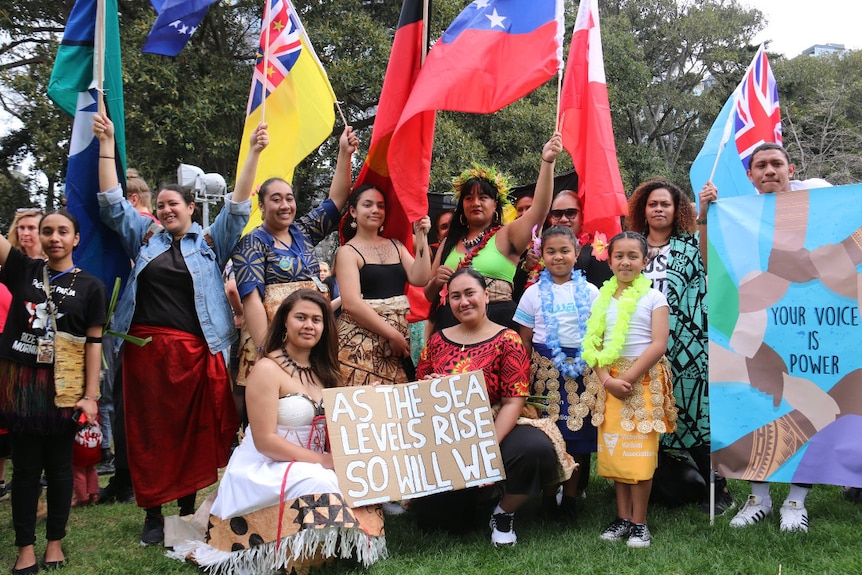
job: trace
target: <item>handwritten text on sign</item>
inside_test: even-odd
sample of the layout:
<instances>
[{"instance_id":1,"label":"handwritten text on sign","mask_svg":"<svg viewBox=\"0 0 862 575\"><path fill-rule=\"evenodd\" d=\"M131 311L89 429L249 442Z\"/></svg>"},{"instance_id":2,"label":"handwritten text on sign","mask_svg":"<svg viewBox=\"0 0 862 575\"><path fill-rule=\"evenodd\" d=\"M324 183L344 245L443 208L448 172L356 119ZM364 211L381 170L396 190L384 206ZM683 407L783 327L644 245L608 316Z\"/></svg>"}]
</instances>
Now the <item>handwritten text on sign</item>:
<instances>
[{"instance_id":1,"label":"handwritten text on sign","mask_svg":"<svg viewBox=\"0 0 862 575\"><path fill-rule=\"evenodd\" d=\"M505 477L482 371L477 371L436 379L397 385L324 389L328 428L335 469L343 495L352 507L392 500L401 500L498 481Z\"/></svg>"}]
</instances>

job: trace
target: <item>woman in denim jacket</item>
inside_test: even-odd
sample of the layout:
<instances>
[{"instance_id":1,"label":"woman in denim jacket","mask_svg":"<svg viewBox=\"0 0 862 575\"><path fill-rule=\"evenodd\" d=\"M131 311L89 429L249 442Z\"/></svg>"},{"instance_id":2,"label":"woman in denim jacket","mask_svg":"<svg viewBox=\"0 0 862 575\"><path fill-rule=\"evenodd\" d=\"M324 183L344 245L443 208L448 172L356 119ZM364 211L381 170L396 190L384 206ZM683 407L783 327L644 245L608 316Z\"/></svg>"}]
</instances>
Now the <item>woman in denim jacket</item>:
<instances>
[{"instance_id":1,"label":"woman in denim jacket","mask_svg":"<svg viewBox=\"0 0 862 575\"><path fill-rule=\"evenodd\" d=\"M250 212L250 194L259 156L269 141L265 123L254 130L249 156L238 178L234 194L225 198L225 206L208 229L193 221L195 208L191 194L174 185L162 186L157 195L156 214L162 226L143 216L123 197L116 171L113 123L104 115L95 115L94 131L100 141L100 214L104 223L117 232L126 253L134 260L134 267L114 318L113 327L120 332L152 340L144 346L128 344L123 349L123 384L129 464L137 503L147 511L140 543L159 544L164 535L161 505L177 499L181 516L193 513L196 491L217 482L217 470L227 464L231 445L239 424L233 402L229 377L222 353L236 337L230 306L224 292L222 269L238 242Z\"/></svg>"}]
</instances>

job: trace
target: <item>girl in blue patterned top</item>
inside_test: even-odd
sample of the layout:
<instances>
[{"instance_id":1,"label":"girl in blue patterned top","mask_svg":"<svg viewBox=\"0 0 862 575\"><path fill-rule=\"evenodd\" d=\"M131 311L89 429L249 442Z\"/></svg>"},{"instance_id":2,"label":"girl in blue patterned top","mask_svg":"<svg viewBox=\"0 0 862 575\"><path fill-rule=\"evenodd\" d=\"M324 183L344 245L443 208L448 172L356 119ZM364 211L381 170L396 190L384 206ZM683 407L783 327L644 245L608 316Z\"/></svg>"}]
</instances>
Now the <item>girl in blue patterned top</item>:
<instances>
[{"instance_id":1,"label":"girl in blue patterned top","mask_svg":"<svg viewBox=\"0 0 862 575\"><path fill-rule=\"evenodd\" d=\"M579 403L579 394L584 391L582 374L586 365L580 357L580 348L592 304L598 296L598 288L587 282L582 271L574 268L578 255L577 240L570 227L552 226L543 233L541 246L545 269L541 272L539 281L526 290L514 315L514 321L521 325L520 335L532 357L531 381L533 393L546 396L548 400L548 415L556 420L566 442L566 450L580 466L564 484L562 500L558 509L555 489L546 490L543 505L545 512L552 516L569 517L573 516L578 487L580 468L589 469L589 458L596 449L596 429L586 417L589 408Z\"/></svg>"}]
</instances>

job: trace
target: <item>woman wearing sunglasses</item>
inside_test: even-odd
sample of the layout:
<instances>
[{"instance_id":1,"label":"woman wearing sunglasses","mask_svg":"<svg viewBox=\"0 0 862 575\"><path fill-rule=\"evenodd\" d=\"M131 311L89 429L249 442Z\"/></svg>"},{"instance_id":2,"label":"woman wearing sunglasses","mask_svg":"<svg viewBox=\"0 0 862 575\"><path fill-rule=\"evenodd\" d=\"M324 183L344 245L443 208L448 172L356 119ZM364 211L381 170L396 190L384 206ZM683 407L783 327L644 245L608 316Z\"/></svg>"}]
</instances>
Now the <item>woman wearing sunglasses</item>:
<instances>
[{"instance_id":1,"label":"woman wearing sunglasses","mask_svg":"<svg viewBox=\"0 0 862 575\"><path fill-rule=\"evenodd\" d=\"M545 226L552 226L556 225L570 228L576 237L580 238L583 216L580 200L576 191L570 190L562 190L554 199ZM588 282L600 288L604 282L610 279L613 275L606 261L599 261L594 257L591 244L582 245L574 268L582 270Z\"/></svg>"}]
</instances>

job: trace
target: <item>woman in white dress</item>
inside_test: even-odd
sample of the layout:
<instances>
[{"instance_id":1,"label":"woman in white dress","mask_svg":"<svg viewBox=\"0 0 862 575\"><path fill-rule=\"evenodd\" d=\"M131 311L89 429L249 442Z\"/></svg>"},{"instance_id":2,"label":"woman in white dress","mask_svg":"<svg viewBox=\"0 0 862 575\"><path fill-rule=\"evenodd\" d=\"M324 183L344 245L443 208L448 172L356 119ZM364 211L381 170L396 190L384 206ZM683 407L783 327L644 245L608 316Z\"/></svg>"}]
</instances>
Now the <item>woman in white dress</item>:
<instances>
[{"instance_id":1,"label":"woman in white dress","mask_svg":"<svg viewBox=\"0 0 862 575\"><path fill-rule=\"evenodd\" d=\"M260 573L285 568L289 572L295 564L336 557L354 557L367 566L386 556L382 515L373 508L349 509L341 496L328 447L322 401L324 388L337 386L341 379L337 353L337 334L328 301L316 290L299 290L287 297L277 310L267 334L264 357L256 363L249 377L246 397L249 423L245 438L231 457L210 512L206 543L198 542L175 549L212 573Z\"/></svg>"}]
</instances>

